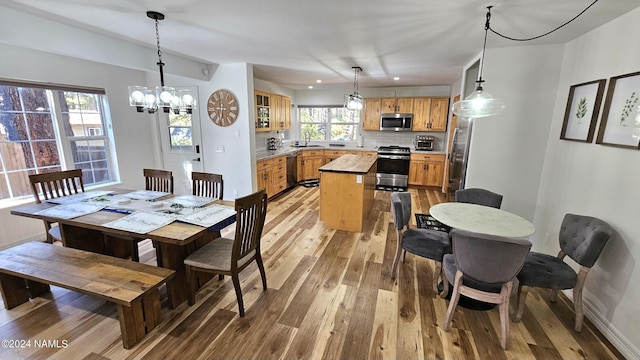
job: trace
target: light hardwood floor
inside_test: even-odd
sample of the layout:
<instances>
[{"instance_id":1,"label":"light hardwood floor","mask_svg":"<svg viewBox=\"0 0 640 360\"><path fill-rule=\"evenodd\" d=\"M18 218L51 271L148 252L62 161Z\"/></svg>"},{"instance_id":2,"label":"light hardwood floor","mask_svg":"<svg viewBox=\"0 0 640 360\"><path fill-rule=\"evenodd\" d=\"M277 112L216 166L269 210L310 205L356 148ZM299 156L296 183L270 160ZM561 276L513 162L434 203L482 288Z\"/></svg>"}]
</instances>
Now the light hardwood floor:
<instances>
[{"instance_id":1,"label":"light hardwood floor","mask_svg":"<svg viewBox=\"0 0 640 360\"><path fill-rule=\"evenodd\" d=\"M442 324L449 301L435 296L430 285L433 262L409 254L401 265L397 282L389 277L396 243L390 211L389 192L377 192L373 210L362 234L325 229L318 219L318 188L297 187L270 202L262 243L269 290L263 292L257 267L253 264L241 274L246 316L239 319L233 286L229 278L219 281L216 277L197 294L196 304L190 307L185 303L173 310L168 308L163 294L162 323L132 350L123 350L115 305L91 297L54 287L50 295L35 299L10 311L0 309L0 340L31 340L30 345L17 348L0 347L0 359L40 358L45 359L477 359L617 359L623 358L586 319L582 333L573 332L573 305L563 294L555 304L549 303L547 290L532 290L527 300L527 306L521 323L511 323L509 351L502 350L499 343L500 328L498 310L474 311L458 307L450 332L443 332ZM411 189L415 212L426 213L431 205L445 201L440 191ZM142 262L155 263L153 249L148 241L141 243L140 256ZM58 347L51 341L48 347L37 346L35 340L58 340Z\"/></svg>"}]
</instances>

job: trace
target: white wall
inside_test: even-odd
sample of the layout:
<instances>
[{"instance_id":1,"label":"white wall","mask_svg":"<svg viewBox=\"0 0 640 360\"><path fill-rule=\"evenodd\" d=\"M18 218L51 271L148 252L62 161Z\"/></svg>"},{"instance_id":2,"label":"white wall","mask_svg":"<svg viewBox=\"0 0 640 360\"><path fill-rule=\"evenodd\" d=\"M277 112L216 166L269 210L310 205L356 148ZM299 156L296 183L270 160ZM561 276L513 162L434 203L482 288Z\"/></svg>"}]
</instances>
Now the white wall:
<instances>
[{"instance_id":1,"label":"white wall","mask_svg":"<svg viewBox=\"0 0 640 360\"><path fill-rule=\"evenodd\" d=\"M545 46L523 46L492 49L487 49L483 74L485 90L495 97L503 100L508 107L499 115L474 120L467 176L466 187L476 187L487 188L504 196L502 208L529 219L533 219L544 158L548 132L552 117L562 57L562 45L549 45Z\"/></svg>"},{"instance_id":2,"label":"white wall","mask_svg":"<svg viewBox=\"0 0 640 360\"><path fill-rule=\"evenodd\" d=\"M640 358L640 342L638 302L640 295L640 268L637 263L640 256L640 228L637 223L640 212L640 191L638 187L640 176L640 152L636 150L559 140L570 85L640 71L640 47L636 37L640 32L640 8L631 12L577 39L566 44L555 102L535 216L535 223L537 228L538 250L553 254L558 252L557 236L562 218L568 212L598 217L608 222L617 232L604 249L599 260L589 273L584 293L587 315L627 358ZM549 244L542 241L546 233L551 234Z\"/></svg>"},{"instance_id":3,"label":"white wall","mask_svg":"<svg viewBox=\"0 0 640 360\"><path fill-rule=\"evenodd\" d=\"M224 198L230 200L240 196L249 195L257 186L255 182L255 126L253 110L253 67L245 63L239 64L227 64L219 65L212 77L211 82L199 91L200 101L201 125L204 162L204 170L208 172L219 173L223 175L224 183ZM227 89L234 93L240 106L237 121L229 127L220 127L209 120L206 109L206 101L212 92L221 89ZM221 146L225 148L223 152L217 152L216 148Z\"/></svg>"}]
</instances>

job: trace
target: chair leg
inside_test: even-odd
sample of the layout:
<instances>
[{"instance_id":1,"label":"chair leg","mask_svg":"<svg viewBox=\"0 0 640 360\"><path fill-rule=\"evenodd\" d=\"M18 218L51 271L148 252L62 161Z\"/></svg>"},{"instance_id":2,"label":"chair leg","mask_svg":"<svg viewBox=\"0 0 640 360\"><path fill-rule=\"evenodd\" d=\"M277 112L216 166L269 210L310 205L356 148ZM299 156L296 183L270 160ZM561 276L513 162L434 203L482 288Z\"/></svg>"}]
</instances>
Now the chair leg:
<instances>
[{"instance_id":1,"label":"chair leg","mask_svg":"<svg viewBox=\"0 0 640 360\"><path fill-rule=\"evenodd\" d=\"M502 285L501 295L502 301L499 305L499 309L501 326L501 344L502 348L506 350L508 348L509 332L509 300L511 292L512 286L512 282L509 282Z\"/></svg>"},{"instance_id":2,"label":"chair leg","mask_svg":"<svg viewBox=\"0 0 640 360\"><path fill-rule=\"evenodd\" d=\"M440 297L444 299L445 298L446 298L449 292L449 283L444 272L444 266L442 269L441 276L443 284L443 290L440 294Z\"/></svg>"},{"instance_id":3,"label":"chair leg","mask_svg":"<svg viewBox=\"0 0 640 360\"><path fill-rule=\"evenodd\" d=\"M529 286L524 285L523 286L521 282L518 287L517 296L517 310L515 315L513 319L514 322L518 322L520 321L524 311L525 303L526 298L530 288Z\"/></svg>"},{"instance_id":4,"label":"chair leg","mask_svg":"<svg viewBox=\"0 0 640 360\"><path fill-rule=\"evenodd\" d=\"M195 294L197 286L196 281L197 283L196 275L191 266L187 265L185 265L187 281L188 281L189 292L188 295L188 305L191 306L195 304Z\"/></svg>"},{"instance_id":5,"label":"chair leg","mask_svg":"<svg viewBox=\"0 0 640 360\"><path fill-rule=\"evenodd\" d=\"M393 261L391 278L394 279L397 277L399 259L402 251L402 233L398 229L397 234L397 245L396 254Z\"/></svg>"},{"instance_id":6,"label":"chair leg","mask_svg":"<svg viewBox=\"0 0 640 360\"><path fill-rule=\"evenodd\" d=\"M239 315L240 317L244 317L244 308L241 289L239 280L238 273L235 273L231 275L233 282L236 294L238 305L239 311Z\"/></svg>"},{"instance_id":7,"label":"chair leg","mask_svg":"<svg viewBox=\"0 0 640 360\"><path fill-rule=\"evenodd\" d=\"M256 257L256 261L261 275L263 287L264 292L265 291L267 290L267 286L266 275L262 259L260 254L258 253Z\"/></svg>"},{"instance_id":8,"label":"chair leg","mask_svg":"<svg viewBox=\"0 0 640 360\"><path fill-rule=\"evenodd\" d=\"M576 284L573 290L573 298L575 313L575 322L574 331L581 332L584 316L583 311L582 298L582 294L584 285L589 268L583 267L579 271L577 279Z\"/></svg>"},{"instance_id":9,"label":"chair leg","mask_svg":"<svg viewBox=\"0 0 640 360\"><path fill-rule=\"evenodd\" d=\"M440 275L442 272L442 262L436 261L435 260L435 265L433 277L433 282L432 287L433 285L434 294L438 294L439 293L438 288L438 280L440 279Z\"/></svg>"},{"instance_id":10,"label":"chair leg","mask_svg":"<svg viewBox=\"0 0 640 360\"><path fill-rule=\"evenodd\" d=\"M453 292L448 309L446 315L443 327L444 331L449 331L452 318L454 312L456 308L460 297L459 288L461 284L462 280L462 272L458 270L456 273L454 283Z\"/></svg>"}]
</instances>

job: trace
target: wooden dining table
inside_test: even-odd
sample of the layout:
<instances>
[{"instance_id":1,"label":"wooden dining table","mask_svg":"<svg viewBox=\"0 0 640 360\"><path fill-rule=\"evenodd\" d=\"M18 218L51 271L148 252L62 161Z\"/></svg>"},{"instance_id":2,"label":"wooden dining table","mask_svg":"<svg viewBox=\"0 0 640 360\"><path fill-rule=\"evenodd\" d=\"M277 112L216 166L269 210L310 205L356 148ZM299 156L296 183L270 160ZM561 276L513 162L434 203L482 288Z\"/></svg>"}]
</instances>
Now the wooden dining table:
<instances>
[{"instance_id":1,"label":"wooden dining table","mask_svg":"<svg viewBox=\"0 0 640 360\"><path fill-rule=\"evenodd\" d=\"M167 294L170 308L175 308L187 299L189 289L184 262L186 257L205 244L213 240L222 228L235 222L235 215L228 217L209 227L205 227L187 223L176 221L144 234L103 226L108 223L127 216L125 212L104 210L69 219L61 219L41 214L37 212L57 205L45 202L38 204L28 205L11 210L11 214L26 217L59 223L63 245L69 247L117 257L127 257L132 246L131 242L141 239L151 239L157 247L157 255L163 258L158 262L163 267L175 270L175 276L167 282ZM233 202L217 200L211 203L233 206ZM114 189L112 193L119 194L130 192L132 190ZM168 195L157 200L167 200L175 195Z\"/></svg>"}]
</instances>

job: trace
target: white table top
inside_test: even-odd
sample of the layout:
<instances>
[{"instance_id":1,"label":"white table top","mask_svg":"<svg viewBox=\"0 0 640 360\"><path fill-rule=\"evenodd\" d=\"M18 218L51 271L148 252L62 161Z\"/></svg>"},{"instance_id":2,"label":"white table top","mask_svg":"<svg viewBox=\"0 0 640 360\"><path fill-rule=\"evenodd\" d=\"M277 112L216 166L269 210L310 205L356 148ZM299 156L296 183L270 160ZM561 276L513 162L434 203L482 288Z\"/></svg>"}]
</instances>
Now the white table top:
<instances>
[{"instance_id":1,"label":"white table top","mask_svg":"<svg viewBox=\"0 0 640 360\"><path fill-rule=\"evenodd\" d=\"M509 212L491 207L474 204L453 202L442 203L432 206L429 211L430 215L442 223L454 228L480 233L516 238L531 236L535 231L535 226L529 221L519 216Z\"/></svg>"}]
</instances>

